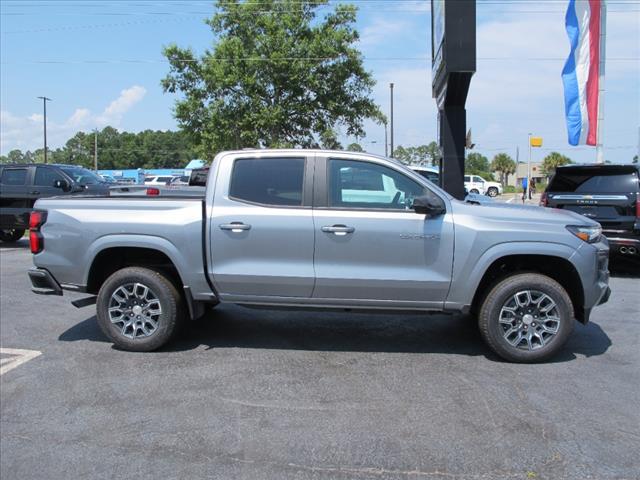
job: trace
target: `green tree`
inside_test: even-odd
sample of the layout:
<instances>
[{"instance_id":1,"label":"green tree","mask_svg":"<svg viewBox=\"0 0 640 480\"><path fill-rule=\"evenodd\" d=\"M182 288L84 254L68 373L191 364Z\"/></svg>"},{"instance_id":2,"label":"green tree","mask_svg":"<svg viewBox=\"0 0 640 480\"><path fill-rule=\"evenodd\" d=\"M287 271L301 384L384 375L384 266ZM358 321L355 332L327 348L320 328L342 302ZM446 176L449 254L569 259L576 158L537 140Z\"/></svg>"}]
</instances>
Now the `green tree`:
<instances>
[{"instance_id":1,"label":"green tree","mask_svg":"<svg viewBox=\"0 0 640 480\"><path fill-rule=\"evenodd\" d=\"M169 45L163 52L170 64L169 74L161 81L165 92L182 94L175 104L174 114L181 128L193 137L203 157L211 158L221 149L246 147L315 146L339 147L337 129L341 128L349 136L364 137L363 121L370 118L382 123L384 116L370 97L374 81L372 75L364 69L361 53L356 47L360 34L355 30L356 8L349 5L336 5L333 11L324 10L329 0L265 0L258 2L240 2L236 0L219 0L216 5L217 13L207 21L215 38L213 49L198 57L192 49Z\"/></svg>"},{"instance_id":2,"label":"green tree","mask_svg":"<svg viewBox=\"0 0 640 480\"><path fill-rule=\"evenodd\" d=\"M633 158L632 163L637 164L639 160L639 156L636 154Z\"/></svg>"},{"instance_id":3,"label":"green tree","mask_svg":"<svg viewBox=\"0 0 640 480\"><path fill-rule=\"evenodd\" d=\"M551 176L554 172L557 167L573 163L570 158L557 152L551 152L543 159L542 166L542 170L546 176Z\"/></svg>"},{"instance_id":4,"label":"green tree","mask_svg":"<svg viewBox=\"0 0 640 480\"><path fill-rule=\"evenodd\" d=\"M347 146L347 150L349 151L358 152L363 152L364 150L362 146L360 144L356 143L352 143Z\"/></svg>"},{"instance_id":5,"label":"green tree","mask_svg":"<svg viewBox=\"0 0 640 480\"><path fill-rule=\"evenodd\" d=\"M6 162L2 162L5 163L28 163L28 160L25 155L22 151L18 149L10 150L6 157L2 158L6 158Z\"/></svg>"},{"instance_id":6,"label":"green tree","mask_svg":"<svg viewBox=\"0 0 640 480\"><path fill-rule=\"evenodd\" d=\"M500 172L501 179L500 180L502 185L504 186L507 184L509 175L515 173L516 169L516 163L508 154L500 153L495 155L491 163L491 170L495 172Z\"/></svg>"},{"instance_id":7,"label":"green tree","mask_svg":"<svg viewBox=\"0 0 640 480\"><path fill-rule=\"evenodd\" d=\"M418 165L423 165L427 164L436 165L439 163L440 151L438 144L434 142L429 143L431 144L412 147L404 147L400 145L394 149L394 158L405 164Z\"/></svg>"},{"instance_id":8,"label":"green tree","mask_svg":"<svg viewBox=\"0 0 640 480\"><path fill-rule=\"evenodd\" d=\"M488 158L481 154L476 152L468 154L465 160L465 173L476 174L480 175L480 172L489 172L490 168Z\"/></svg>"}]
</instances>

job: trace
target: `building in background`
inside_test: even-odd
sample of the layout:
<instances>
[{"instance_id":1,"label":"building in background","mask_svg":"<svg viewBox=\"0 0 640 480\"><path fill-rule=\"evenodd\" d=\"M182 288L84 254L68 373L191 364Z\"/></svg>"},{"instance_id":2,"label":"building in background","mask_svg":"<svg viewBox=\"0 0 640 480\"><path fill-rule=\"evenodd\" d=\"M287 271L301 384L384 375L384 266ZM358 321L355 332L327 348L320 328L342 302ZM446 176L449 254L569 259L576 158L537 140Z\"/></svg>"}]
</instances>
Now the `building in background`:
<instances>
[{"instance_id":1,"label":"building in background","mask_svg":"<svg viewBox=\"0 0 640 480\"><path fill-rule=\"evenodd\" d=\"M509 176L507 184L511 186L518 187L522 186L522 180L527 174L527 162L522 162L517 164L516 173ZM543 173L542 166L542 162L531 162L531 177L535 185L546 180L547 176Z\"/></svg>"}]
</instances>

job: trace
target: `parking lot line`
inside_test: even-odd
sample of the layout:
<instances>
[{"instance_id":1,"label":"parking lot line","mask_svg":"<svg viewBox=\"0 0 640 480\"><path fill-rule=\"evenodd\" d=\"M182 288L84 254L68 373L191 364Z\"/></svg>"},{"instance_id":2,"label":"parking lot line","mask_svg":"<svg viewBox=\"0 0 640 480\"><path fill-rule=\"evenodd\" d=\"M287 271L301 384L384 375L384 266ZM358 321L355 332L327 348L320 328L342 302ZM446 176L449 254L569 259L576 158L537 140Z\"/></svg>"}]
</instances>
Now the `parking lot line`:
<instances>
[{"instance_id":1,"label":"parking lot line","mask_svg":"<svg viewBox=\"0 0 640 480\"><path fill-rule=\"evenodd\" d=\"M0 376L19 366L37 357L43 353L39 351L20 349L0 348L0 355L9 355L7 357L0 359Z\"/></svg>"}]
</instances>

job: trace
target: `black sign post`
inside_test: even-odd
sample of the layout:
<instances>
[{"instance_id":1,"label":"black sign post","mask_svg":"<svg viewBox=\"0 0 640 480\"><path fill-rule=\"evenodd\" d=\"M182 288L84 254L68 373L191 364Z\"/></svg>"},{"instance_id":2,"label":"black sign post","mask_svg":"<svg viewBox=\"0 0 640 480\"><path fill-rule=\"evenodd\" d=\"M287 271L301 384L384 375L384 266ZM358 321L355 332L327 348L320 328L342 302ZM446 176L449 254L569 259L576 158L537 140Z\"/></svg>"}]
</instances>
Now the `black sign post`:
<instances>
[{"instance_id":1,"label":"black sign post","mask_svg":"<svg viewBox=\"0 0 640 480\"><path fill-rule=\"evenodd\" d=\"M442 157L440 164L440 186L459 200L464 198L464 167L466 124L466 114L465 105L471 79L476 70L476 0L431 0L432 24L432 91L438 107L439 144L441 149Z\"/></svg>"}]
</instances>

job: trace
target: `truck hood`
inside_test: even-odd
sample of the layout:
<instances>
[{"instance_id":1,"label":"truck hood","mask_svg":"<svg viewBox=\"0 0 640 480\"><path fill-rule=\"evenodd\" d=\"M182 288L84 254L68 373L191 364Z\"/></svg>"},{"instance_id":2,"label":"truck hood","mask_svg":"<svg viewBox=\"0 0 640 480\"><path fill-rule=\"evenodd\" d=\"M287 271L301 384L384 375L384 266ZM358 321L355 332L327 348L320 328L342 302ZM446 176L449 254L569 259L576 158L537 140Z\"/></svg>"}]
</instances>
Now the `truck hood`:
<instances>
[{"instance_id":1,"label":"truck hood","mask_svg":"<svg viewBox=\"0 0 640 480\"><path fill-rule=\"evenodd\" d=\"M504 203L492 201L479 204L474 204L467 202L454 201L454 213L462 213L485 219L485 220L503 222L511 221L515 224L521 223L532 224L575 225L596 226L600 224L586 217L571 211L537 206Z\"/></svg>"}]
</instances>

